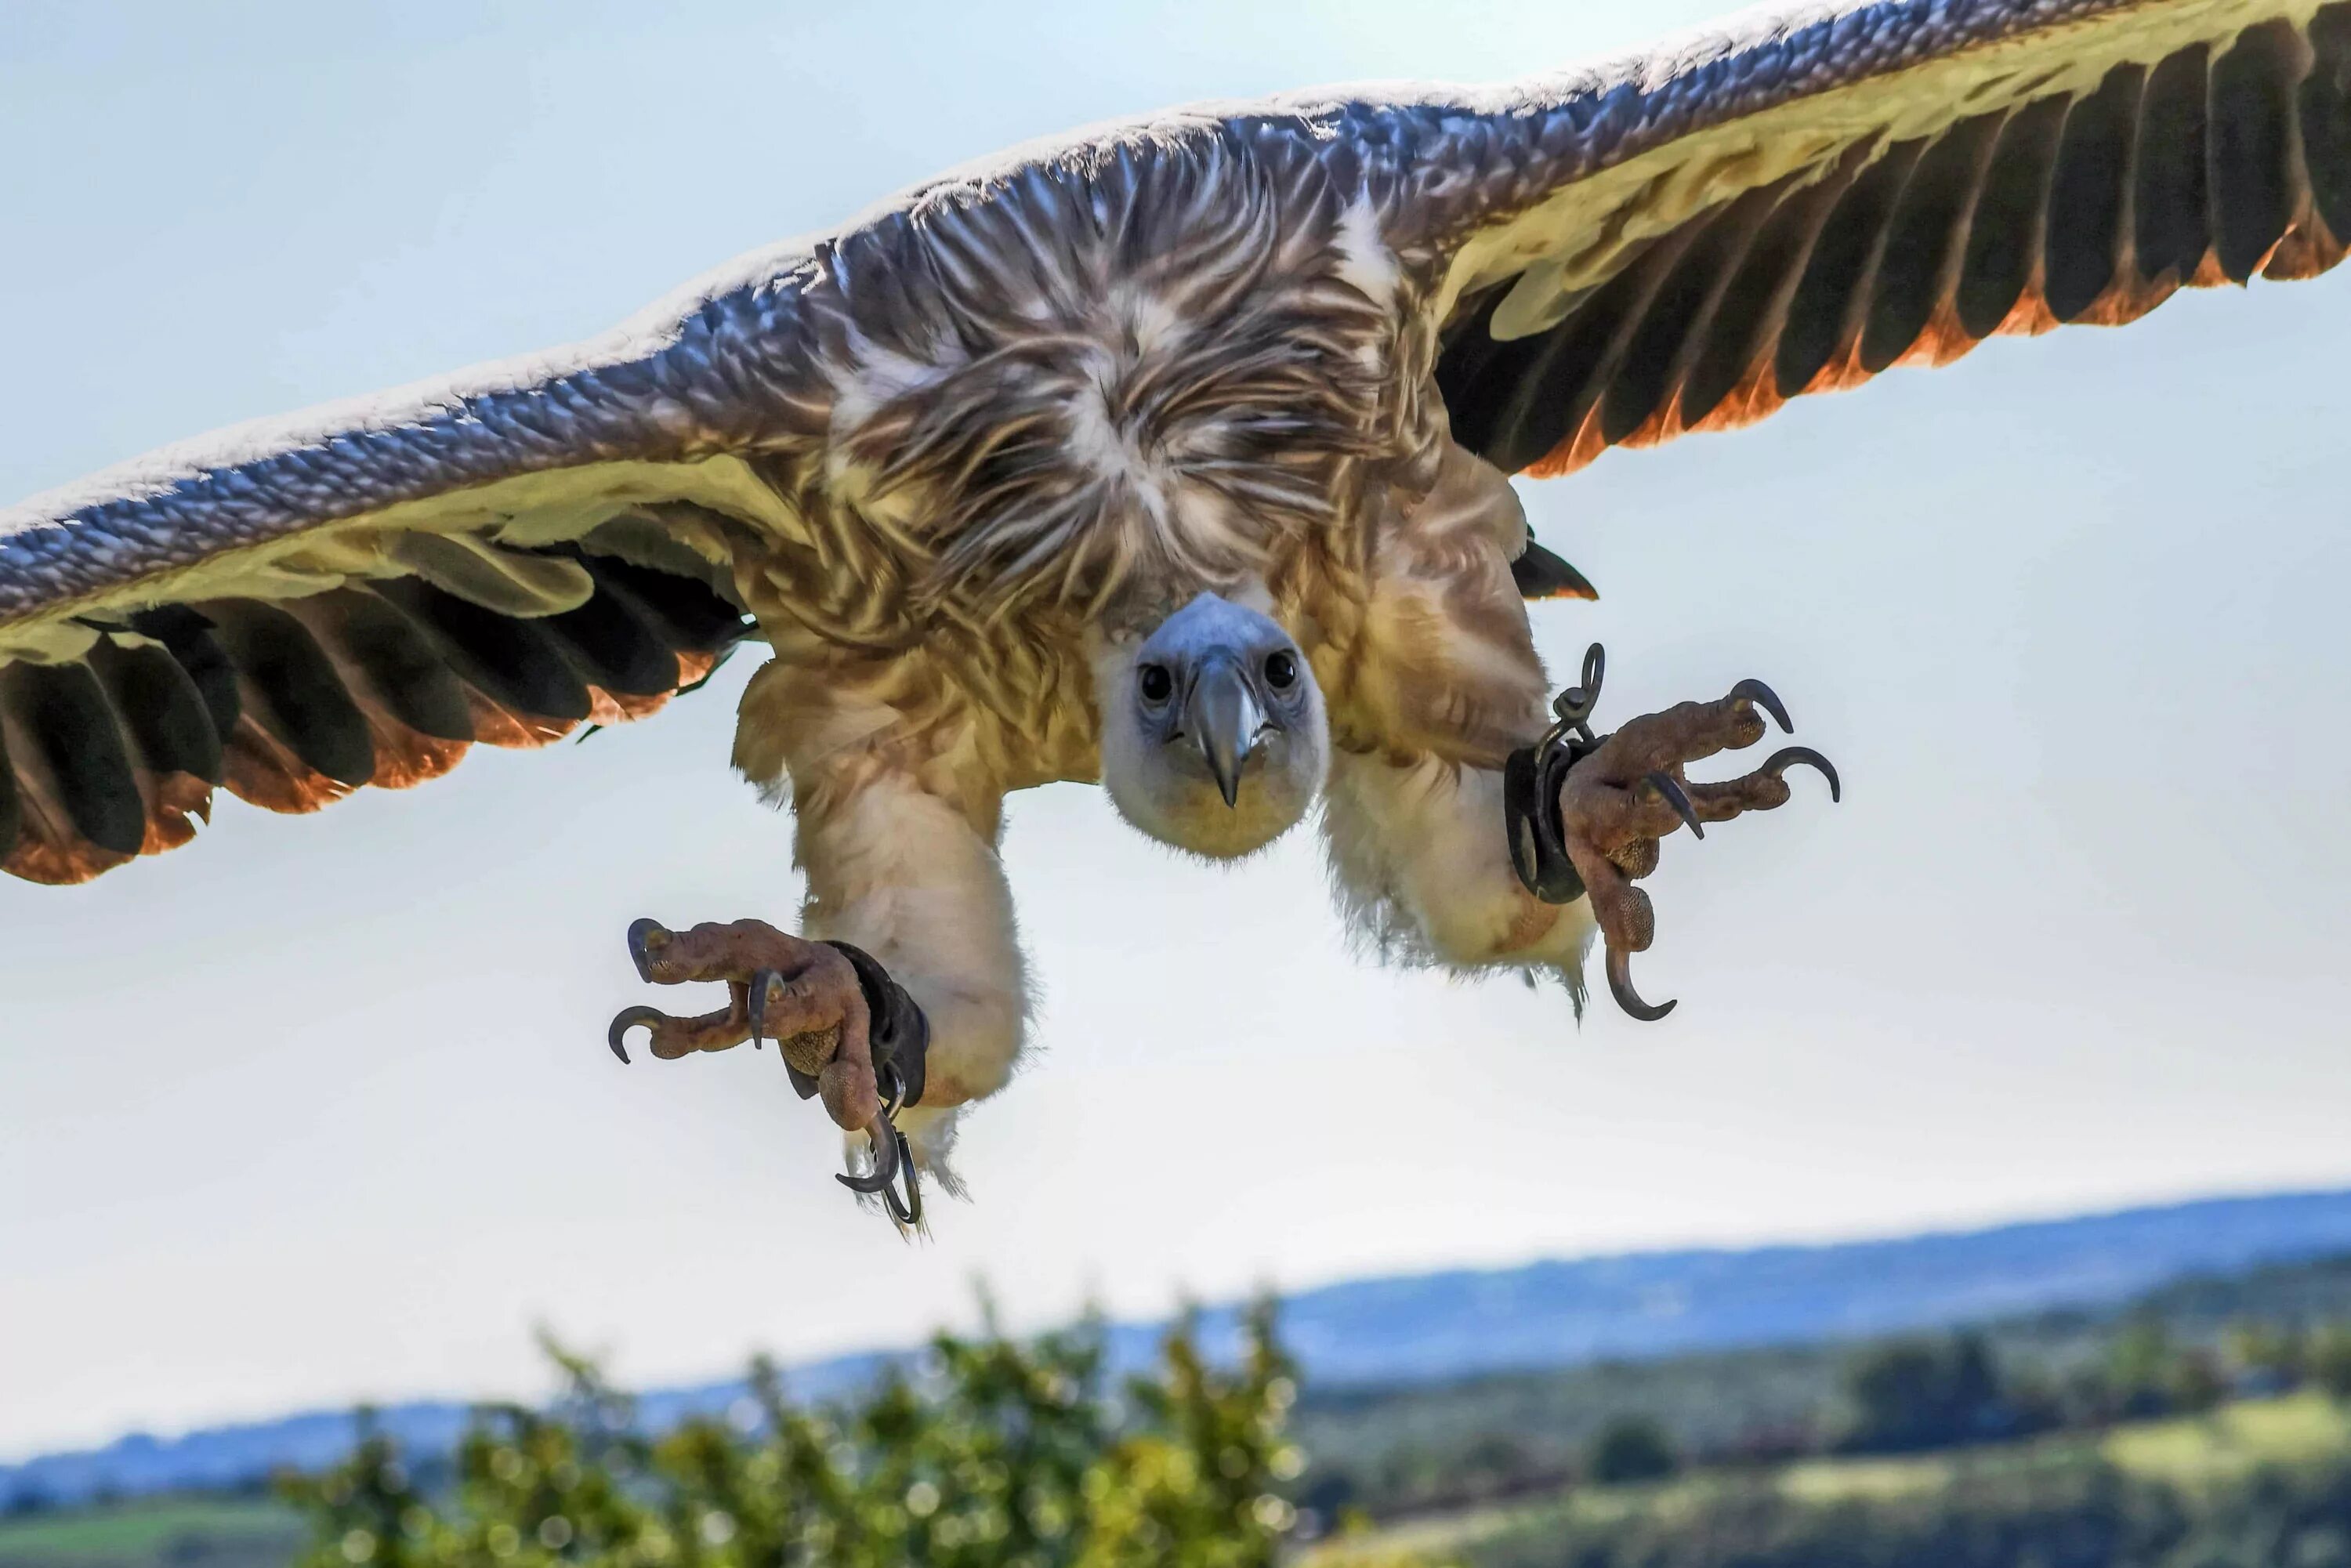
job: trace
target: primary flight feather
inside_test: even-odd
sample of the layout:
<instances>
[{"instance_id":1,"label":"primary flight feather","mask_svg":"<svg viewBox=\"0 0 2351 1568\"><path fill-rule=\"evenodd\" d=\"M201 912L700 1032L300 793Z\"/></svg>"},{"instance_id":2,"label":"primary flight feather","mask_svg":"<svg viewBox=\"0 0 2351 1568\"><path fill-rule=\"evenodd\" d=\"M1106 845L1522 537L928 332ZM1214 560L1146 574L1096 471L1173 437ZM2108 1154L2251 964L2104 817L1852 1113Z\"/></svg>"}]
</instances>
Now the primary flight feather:
<instances>
[{"instance_id":1,"label":"primary flight feather","mask_svg":"<svg viewBox=\"0 0 2351 1568\"><path fill-rule=\"evenodd\" d=\"M1651 939L1645 876L1671 831L1784 803L1792 747L1740 779L1692 783L1684 765L1757 740L1786 710L1761 682L1593 735L1599 664L1552 709L1523 599L1591 591L1530 538L1509 477L1567 473L1604 450L1753 422L1792 397L1961 355L1987 337L2136 319L2179 287L2315 276L2351 237L2351 5L2238 0L1886 0L1765 19L1612 65L1505 89L1342 91L1183 111L1024 152L918 188L834 234L744 259L601 340L171 448L0 514L0 864L21 878L70 883L188 841L217 787L280 812L437 777L475 742L524 747L655 710L747 639L773 650L744 694L736 765L793 806L810 896L797 936L755 921L630 932L645 978L726 982L730 1006L696 1019L632 1008L612 1030L650 1030L656 1056L777 1038L797 1084L861 1139L852 1184L918 1219L913 1168L942 1170L960 1108L1002 1086L1022 1045L1026 988L997 840L1004 795L1054 779L1099 779L1143 831L1212 859L1249 853L1320 808L1342 904L1389 952L1463 969L1579 975L1596 926L1618 1000L1646 1017L1626 962Z\"/></svg>"}]
</instances>

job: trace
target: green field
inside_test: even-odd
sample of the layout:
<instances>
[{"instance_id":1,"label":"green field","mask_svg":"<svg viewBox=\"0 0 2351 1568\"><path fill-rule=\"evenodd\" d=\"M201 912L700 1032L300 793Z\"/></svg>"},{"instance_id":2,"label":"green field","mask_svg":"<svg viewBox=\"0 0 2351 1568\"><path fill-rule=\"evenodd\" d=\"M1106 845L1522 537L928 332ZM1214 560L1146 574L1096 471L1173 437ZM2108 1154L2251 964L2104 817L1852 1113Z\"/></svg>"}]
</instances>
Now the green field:
<instances>
[{"instance_id":1,"label":"green field","mask_svg":"<svg viewBox=\"0 0 2351 1568\"><path fill-rule=\"evenodd\" d=\"M1602 1362L1419 1385L1320 1390L1309 1385L1292 1418L1291 1434L1314 1459L1299 1500L1327 1517L1357 1511L1381 1520L1457 1512L1485 1501L1550 1495L1583 1471L1593 1442L1609 1425L1630 1417L1655 1423L1692 1467L1707 1469L1833 1451L1853 1433L1852 1380L1859 1362L1895 1341L1849 1341L1696 1353L1652 1360ZM2171 1384L2196 1361L2223 1382L2250 1371L2244 1331L2262 1326L2310 1339L2322 1324L2340 1324L2351 1354L2351 1257L2258 1270L2234 1278L2181 1280L2120 1306L2025 1314L1974 1325L2006 1394L2037 1406L2042 1415L2029 1429L2103 1430L2117 1418L2146 1418L2181 1405L2201 1406ZM2161 1344L2132 1364L2128 1343L2159 1328ZM2149 1396L2133 1406L2126 1384Z\"/></svg>"},{"instance_id":2,"label":"green field","mask_svg":"<svg viewBox=\"0 0 2351 1568\"><path fill-rule=\"evenodd\" d=\"M267 1500L202 1499L171 1500L0 1520L0 1568L280 1568L292 1559L304 1539L303 1522L289 1510Z\"/></svg>"},{"instance_id":3,"label":"green field","mask_svg":"<svg viewBox=\"0 0 2351 1568\"><path fill-rule=\"evenodd\" d=\"M1915 1457L1809 1459L1766 1470L1709 1470L1651 1486L1582 1487L1562 1497L1475 1509L1351 1536L1305 1554L1315 1568L1366 1568L1399 1561L1531 1563L1592 1560L1571 1544L1606 1535L1636 1535L1646 1541L1719 1535L1726 1519L1771 1513L1781 1526L1807 1515L1851 1517L1873 1510L1917 1518L1939 1504L1980 1511L1987 1500L2032 1500L2040 1504L2112 1477L2190 1498L2220 1496L2253 1484L2281 1484L2295 1472L2322 1476L2351 1466L2351 1408L2306 1392L2282 1398L2235 1403L2205 1416L2128 1424L2095 1436L2066 1434L2032 1441Z\"/></svg>"}]
</instances>

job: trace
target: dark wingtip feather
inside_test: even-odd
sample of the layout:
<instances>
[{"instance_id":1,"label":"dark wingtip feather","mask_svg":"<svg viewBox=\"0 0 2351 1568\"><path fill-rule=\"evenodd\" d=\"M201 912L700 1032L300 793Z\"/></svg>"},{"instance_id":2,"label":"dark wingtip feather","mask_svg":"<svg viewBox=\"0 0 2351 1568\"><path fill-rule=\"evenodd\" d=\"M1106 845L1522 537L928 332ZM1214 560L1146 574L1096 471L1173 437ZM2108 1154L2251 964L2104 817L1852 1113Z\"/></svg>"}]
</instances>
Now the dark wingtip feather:
<instances>
[{"instance_id":1,"label":"dark wingtip feather","mask_svg":"<svg viewBox=\"0 0 2351 1568\"><path fill-rule=\"evenodd\" d=\"M1561 599L1595 601L1599 598L1596 588L1569 562L1531 539L1524 552L1511 563L1511 576L1522 598L1529 601Z\"/></svg>"},{"instance_id":2,"label":"dark wingtip feather","mask_svg":"<svg viewBox=\"0 0 2351 1568\"><path fill-rule=\"evenodd\" d=\"M8 757L4 730L0 730L0 862L12 857L19 834L21 811L13 767Z\"/></svg>"}]
</instances>

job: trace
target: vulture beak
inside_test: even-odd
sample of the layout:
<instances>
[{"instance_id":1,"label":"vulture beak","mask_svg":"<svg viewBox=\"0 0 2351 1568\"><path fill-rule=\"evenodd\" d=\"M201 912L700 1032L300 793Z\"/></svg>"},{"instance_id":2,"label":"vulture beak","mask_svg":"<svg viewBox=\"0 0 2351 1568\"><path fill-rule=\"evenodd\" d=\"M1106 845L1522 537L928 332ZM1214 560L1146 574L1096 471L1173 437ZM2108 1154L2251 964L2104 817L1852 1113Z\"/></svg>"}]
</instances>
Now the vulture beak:
<instances>
[{"instance_id":1,"label":"vulture beak","mask_svg":"<svg viewBox=\"0 0 2351 1568\"><path fill-rule=\"evenodd\" d=\"M1236 808L1241 774L1267 716L1235 660L1217 656L1206 664L1195 681L1186 704L1186 722L1228 808Z\"/></svg>"}]
</instances>

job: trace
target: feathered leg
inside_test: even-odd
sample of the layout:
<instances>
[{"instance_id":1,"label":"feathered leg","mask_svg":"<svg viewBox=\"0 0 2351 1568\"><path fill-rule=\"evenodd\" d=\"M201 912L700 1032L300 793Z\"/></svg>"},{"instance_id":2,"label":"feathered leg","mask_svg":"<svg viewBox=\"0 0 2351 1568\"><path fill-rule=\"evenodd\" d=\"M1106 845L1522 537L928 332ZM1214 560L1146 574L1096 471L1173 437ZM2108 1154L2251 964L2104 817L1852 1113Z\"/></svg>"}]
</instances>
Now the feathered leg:
<instances>
[{"instance_id":1,"label":"feathered leg","mask_svg":"<svg viewBox=\"0 0 2351 1568\"><path fill-rule=\"evenodd\" d=\"M1433 964L1465 973L1509 968L1560 978L1581 1004L1581 967L1594 928L1588 904L1545 904L1523 889L1510 865L1503 828L1501 775L1426 754L1405 762L1384 755L1342 754L1333 759L1323 817L1327 857L1341 905L1362 937L1383 958Z\"/></svg>"},{"instance_id":2,"label":"feathered leg","mask_svg":"<svg viewBox=\"0 0 2351 1568\"><path fill-rule=\"evenodd\" d=\"M1576 991L1583 946L1595 924L1606 943L1609 988L1628 1013L1652 1019L1670 1009L1644 1003L1631 985L1628 958L1653 940L1654 909L1634 882L1656 870L1664 835L1786 802L1785 768L1802 762L1825 772L1834 794L1841 786L1824 758L1801 747L1782 750L1748 776L1715 784L1689 782L1685 765L1761 739L1766 713L1788 727L1784 707L1761 682L1740 682L1726 697L1629 719L1612 736L1581 735L1580 754L1535 810L1557 811L1558 841L1575 872L1554 887L1514 866L1501 776L1511 754L1587 717L1600 681L1597 652L1587 657L1586 693L1569 693L1556 730L1542 701L1547 686L1510 568L1527 550L1524 520L1508 484L1489 466L1452 447L1426 497L1395 508L1377 538L1359 636L1339 665L1331 708L1343 751L1333 765L1326 816L1332 867L1345 896L1384 946L1465 969L1505 966L1558 968ZM1528 883L1560 897L1581 880L1584 894L1558 906L1537 900Z\"/></svg>"},{"instance_id":3,"label":"feathered leg","mask_svg":"<svg viewBox=\"0 0 2351 1568\"><path fill-rule=\"evenodd\" d=\"M1456 445L1447 447L1426 494L1393 501L1380 523L1354 637L1324 676L1337 745L1325 799L1324 829L1332 874L1344 909L1383 955L1467 971L1509 968L1559 976L1581 1002L1581 966L1593 926L1586 905L1548 905L1526 891L1512 870L1505 830L1502 765L1511 750L1543 732L1548 682L1533 646L1514 564L1527 560L1531 543L1517 497L1501 473Z\"/></svg>"},{"instance_id":4,"label":"feathered leg","mask_svg":"<svg viewBox=\"0 0 2351 1568\"><path fill-rule=\"evenodd\" d=\"M725 980L731 1006L700 1019L669 1019L635 1008L615 1020L615 1032L644 1023L658 1058L729 1048L759 1032L782 1043L787 1062L851 1135L852 1165L888 1165L887 1140L872 1128L892 1095L890 1063L873 1014L877 985L892 993L883 1007L918 1013L901 1030L922 1035L919 1067L899 1074L897 1086L913 1097L888 1120L905 1136L917 1165L956 1190L945 1164L961 1107L992 1093L1008 1079L1024 1038L1027 989L1009 890L997 850L1001 795L975 759L976 723L914 657L860 671L778 661L761 670L746 691L735 754L739 769L794 809L796 858L809 888L797 936L754 921L654 933L651 953L633 930L631 954L649 980ZM878 1190L882 1169L854 1185Z\"/></svg>"}]
</instances>

